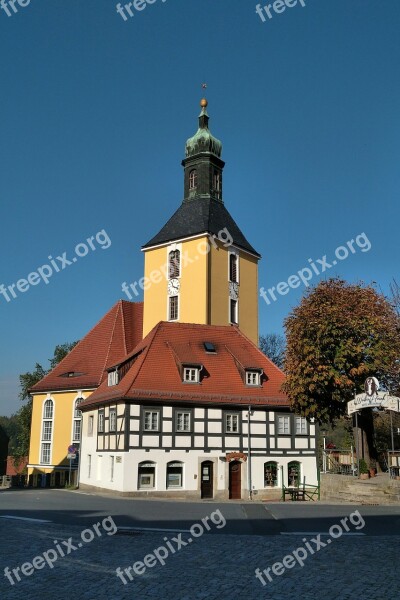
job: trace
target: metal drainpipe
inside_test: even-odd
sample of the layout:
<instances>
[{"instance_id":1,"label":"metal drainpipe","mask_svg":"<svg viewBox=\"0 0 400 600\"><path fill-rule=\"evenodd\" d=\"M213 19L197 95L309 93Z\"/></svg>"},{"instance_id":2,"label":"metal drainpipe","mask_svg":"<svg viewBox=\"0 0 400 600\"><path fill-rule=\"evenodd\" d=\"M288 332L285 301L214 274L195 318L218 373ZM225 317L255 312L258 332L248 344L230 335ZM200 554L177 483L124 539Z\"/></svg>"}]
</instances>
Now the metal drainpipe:
<instances>
[{"instance_id":1,"label":"metal drainpipe","mask_svg":"<svg viewBox=\"0 0 400 600\"><path fill-rule=\"evenodd\" d=\"M249 405L248 408L248 483L249 495L249 499L252 500L252 482L251 461L251 444L250 425L251 409L251 405Z\"/></svg>"}]
</instances>

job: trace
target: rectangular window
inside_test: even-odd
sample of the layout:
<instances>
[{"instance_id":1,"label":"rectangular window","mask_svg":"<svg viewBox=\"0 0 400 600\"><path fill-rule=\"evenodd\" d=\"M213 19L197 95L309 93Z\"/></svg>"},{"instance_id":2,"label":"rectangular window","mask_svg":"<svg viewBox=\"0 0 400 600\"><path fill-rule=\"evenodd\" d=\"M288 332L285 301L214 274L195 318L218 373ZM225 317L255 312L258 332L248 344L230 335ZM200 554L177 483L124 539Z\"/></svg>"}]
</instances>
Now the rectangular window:
<instances>
[{"instance_id":1,"label":"rectangular window","mask_svg":"<svg viewBox=\"0 0 400 600\"><path fill-rule=\"evenodd\" d=\"M88 463L88 478L92 477L91 476L92 460L92 455L88 454L90 455L87 455Z\"/></svg>"},{"instance_id":2,"label":"rectangular window","mask_svg":"<svg viewBox=\"0 0 400 600\"><path fill-rule=\"evenodd\" d=\"M94 425L94 419L93 415L90 415L88 419L88 435L91 436L93 435Z\"/></svg>"},{"instance_id":3,"label":"rectangular window","mask_svg":"<svg viewBox=\"0 0 400 600\"><path fill-rule=\"evenodd\" d=\"M279 416L278 419L278 435L286 435L290 434L290 416Z\"/></svg>"},{"instance_id":4,"label":"rectangular window","mask_svg":"<svg viewBox=\"0 0 400 600\"><path fill-rule=\"evenodd\" d=\"M50 460L51 444L49 443L42 443L41 452L41 463L44 464L50 464Z\"/></svg>"},{"instance_id":5,"label":"rectangular window","mask_svg":"<svg viewBox=\"0 0 400 600\"><path fill-rule=\"evenodd\" d=\"M306 418L297 416L295 418L295 431L296 435L304 435L308 433L307 420Z\"/></svg>"},{"instance_id":6,"label":"rectangular window","mask_svg":"<svg viewBox=\"0 0 400 600\"><path fill-rule=\"evenodd\" d=\"M159 420L160 412L158 411L145 411L144 416L144 430L149 431L159 431Z\"/></svg>"},{"instance_id":7,"label":"rectangular window","mask_svg":"<svg viewBox=\"0 0 400 600\"><path fill-rule=\"evenodd\" d=\"M256 386L260 385L260 373L256 371L246 371L246 383L247 385Z\"/></svg>"},{"instance_id":8,"label":"rectangular window","mask_svg":"<svg viewBox=\"0 0 400 600\"><path fill-rule=\"evenodd\" d=\"M182 474L183 476L183 467L181 463L170 463L167 467L167 488L182 488L183 479Z\"/></svg>"},{"instance_id":9,"label":"rectangular window","mask_svg":"<svg viewBox=\"0 0 400 600\"><path fill-rule=\"evenodd\" d=\"M138 481L138 485L139 489L154 488L155 482L155 467L152 463L144 464L143 463L139 466Z\"/></svg>"},{"instance_id":10,"label":"rectangular window","mask_svg":"<svg viewBox=\"0 0 400 600\"><path fill-rule=\"evenodd\" d=\"M104 412L99 412L98 415L98 431L99 433L103 433L104 431Z\"/></svg>"},{"instance_id":11,"label":"rectangular window","mask_svg":"<svg viewBox=\"0 0 400 600\"><path fill-rule=\"evenodd\" d=\"M108 373L108 386L114 386L118 384L119 380L118 375L118 371L115 370Z\"/></svg>"},{"instance_id":12,"label":"rectangular window","mask_svg":"<svg viewBox=\"0 0 400 600\"><path fill-rule=\"evenodd\" d=\"M226 426L226 432L229 433L238 433L239 429L239 416L236 414L226 414L225 424Z\"/></svg>"},{"instance_id":13,"label":"rectangular window","mask_svg":"<svg viewBox=\"0 0 400 600\"><path fill-rule=\"evenodd\" d=\"M112 432L116 431L116 409L110 409L109 414L109 428L110 432Z\"/></svg>"},{"instance_id":14,"label":"rectangular window","mask_svg":"<svg viewBox=\"0 0 400 600\"><path fill-rule=\"evenodd\" d=\"M177 296L173 296L169 297L169 305L168 318L170 321L174 321L178 319L178 313L179 297Z\"/></svg>"},{"instance_id":15,"label":"rectangular window","mask_svg":"<svg viewBox=\"0 0 400 600\"><path fill-rule=\"evenodd\" d=\"M180 412L180 411L176 413L176 431L179 432L190 432L191 430L191 416L190 412Z\"/></svg>"},{"instance_id":16,"label":"rectangular window","mask_svg":"<svg viewBox=\"0 0 400 600\"><path fill-rule=\"evenodd\" d=\"M238 308L238 301L233 299L230 299L230 321L233 325L238 323L238 314L237 316Z\"/></svg>"},{"instance_id":17,"label":"rectangular window","mask_svg":"<svg viewBox=\"0 0 400 600\"><path fill-rule=\"evenodd\" d=\"M44 421L43 423L43 427L42 440L47 441L51 441L52 431L52 422L50 421Z\"/></svg>"},{"instance_id":18,"label":"rectangular window","mask_svg":"<svg viewBox=\"0 0 400 600\"><path fill-rule=\"evenodd\" d=\"M80 441L81 437L81 420L74 420L73 439L73 441Z\"/></svg>"},{"instance_id":19,"label":"rectangular window","mask_svg":"<svg viewBox=\"0 0 400 600\"><path fill-rule=\"evenodd\" d=\"M114 474L114 456L110 456L110 481L113 482Z\"/></svg>"},{"instance_id":20,"label":"rectangular window","mask_svg":"<svg viewBox=\"0 0 400 600\"><path fill-rule=\"evenodd\" d=\"M196 383L199 382L199 368L185 367L184 370L184 382Z\"/></svg>"}]
</instances>

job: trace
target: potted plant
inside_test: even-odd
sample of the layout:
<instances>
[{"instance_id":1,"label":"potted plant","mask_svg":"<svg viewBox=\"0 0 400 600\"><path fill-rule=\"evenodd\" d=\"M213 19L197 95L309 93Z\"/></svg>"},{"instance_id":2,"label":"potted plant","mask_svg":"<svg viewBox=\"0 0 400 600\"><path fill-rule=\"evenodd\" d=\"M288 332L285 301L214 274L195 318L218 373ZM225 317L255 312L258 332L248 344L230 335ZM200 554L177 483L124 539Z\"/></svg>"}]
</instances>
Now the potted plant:
<instances>
[{"instance_id":1,"label":"potted plant","mask_svg":"<svg viewBox=\"0 0 400 600\"><path fill-rule=\"evenodd\" d=\"M375 477L377 472L376 463L376 461L375 460L371 460L369 466L369 471L370 477Z\"/></svg>"},{"instance_id":2,"label":"potted plant","mask_svg":"<svg viewBox=\"0 0 400 600\"><path fill-rule=\"evenodd\" d=\"M359 478L363 480L369 479L370 476L368 467L366 462L364 459L360 459L359 462Z\"/></svg>"}]
</instances>

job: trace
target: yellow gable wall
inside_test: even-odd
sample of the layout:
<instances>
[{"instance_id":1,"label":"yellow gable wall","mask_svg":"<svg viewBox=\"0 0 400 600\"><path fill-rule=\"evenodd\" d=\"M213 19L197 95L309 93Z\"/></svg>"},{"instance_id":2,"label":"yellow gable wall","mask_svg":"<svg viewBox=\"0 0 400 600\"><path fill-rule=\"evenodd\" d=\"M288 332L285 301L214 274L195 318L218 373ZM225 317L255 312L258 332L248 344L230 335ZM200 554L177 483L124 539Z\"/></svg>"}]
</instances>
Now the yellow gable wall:
<instances>
[{"instance_id":1,"label":"yellow gable wall","mask_svg":"<svg viewBox=\"0 0 400 600\"><path fill-rule=\"evenodd\" d=\"M82 390L82 393L77 391L72 391L37 394L33 395L33 400L31 430L29 460L29 464L39 465L40 463L42 422L43 418L43 405L47 398L51 398L54 403L52 443L51 465L59 465L68 466L67 453L68 446L72 443L73 428L73 409L75 401L79 396L86 399L90 396L93 390ZM43 465L43 470L46 470L46 465ZM31 472L32 468L27 470Z\"/></svg>"},{"instance_id":2,"label":"yellow gable wall","mask_svg":"<svg viewBox=\"0 0 400 600\"><path fill-rule=\"evenodd\" d=\"M179 302L179 322L207 324L207 288L205 284L207 280L207 251L208 245L207 236L185 241L179 243L181 254L181 268ZM159 322L168 320L168 273L167 269L170 244L158 248L145 250L144 310L143 323L143 336L147 335L152 328Z\"/></svg>"},{"instance_id":3,"label":"yellow gable wall","mask_svg":"<svg viewBox=\"0 0 400 600\"><path fill-rule=\"evenodd\" d=\"M237 250L239 257L239 306L238 325L241 331L258 346L258 259L247 253ZM218 247L211 246L211 271L210 280L211 314L210 325L228 325L230 321L229 284L229 252L231 248L218 243Z\"/></svg>"},{"instance_id":4,"label":"yellow gable wall","mask_svg":"<svg viewBox=\"0 0 400 600\"><path fill-rule=\"evenodd\" d=\"M208 235L199 238L180 242L176 245L181 252L181 268L179 302L179 322L219 325L229 325L229 252L231 248L218 240L209 241ZM145 250L144 313L143 336L147 335L152 328L160 321L168 320L168 275L167 268L170 245L167 244L159 248ZM258 346L258 259L247 253L239 250L239 328Z\"/></svg>"}]
</instances>

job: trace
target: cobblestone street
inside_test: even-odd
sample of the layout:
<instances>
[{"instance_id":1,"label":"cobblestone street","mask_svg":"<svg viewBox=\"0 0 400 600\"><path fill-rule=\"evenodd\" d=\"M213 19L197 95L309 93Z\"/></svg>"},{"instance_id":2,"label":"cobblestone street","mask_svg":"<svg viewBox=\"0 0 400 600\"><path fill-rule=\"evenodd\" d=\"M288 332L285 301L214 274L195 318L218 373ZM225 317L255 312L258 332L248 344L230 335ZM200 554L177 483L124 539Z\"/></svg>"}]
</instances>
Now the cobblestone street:
<instances>
[{"instance_id":1,"label":"cobblestone street","mask_svg":"<svg viewBox=\"0 0 400 600\"><path fill-rule=\"evenodd\" d=\"M118 567L124 569L143 559L148 554L178 534L171 532L160 532L108 535L104 533L63 558L59 557L52 569L47 565L28 576L21 575L21 580L12 586L3 571L8 566L10 570L32 560L70 537L76 546L81 538L82 527L51 524L1 520L1 571L0 598L8 600L26 598L30 600L68 600L73 597L88 600L122 600L134 598L142 600L218 600L225 599L234 600L267 598L275 600L294 596L303 600L350 600L362 598L366 600L390 600L398 595L399 536L367 537L341 537L305 560L304 568L297 565L269 582L264 588L255 575L255 568L266 569L303 544L302 535L244 536L205 534L167 558L164 567L158 564L124 585L115 573Z\"/></svg>"}]
</instances>

